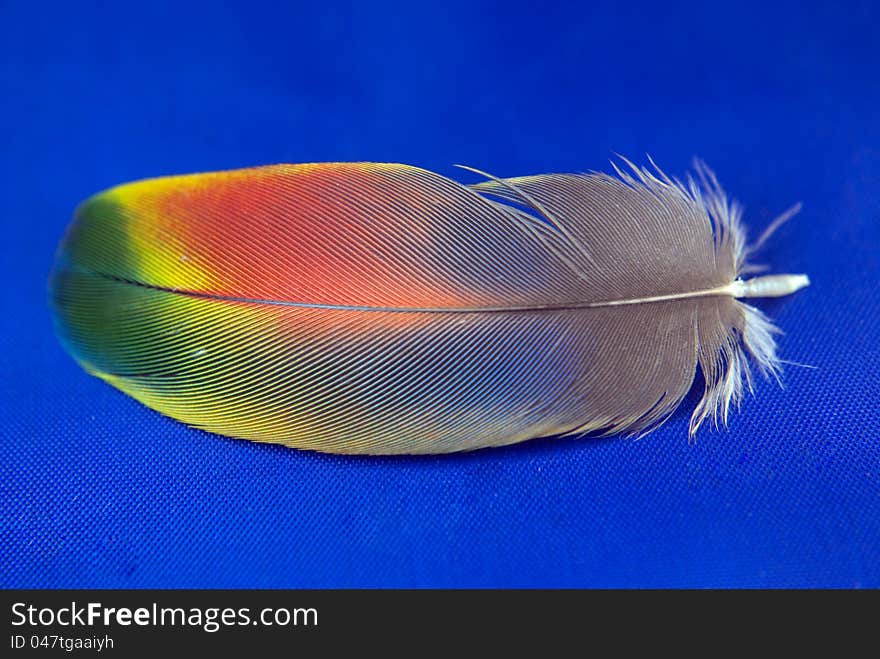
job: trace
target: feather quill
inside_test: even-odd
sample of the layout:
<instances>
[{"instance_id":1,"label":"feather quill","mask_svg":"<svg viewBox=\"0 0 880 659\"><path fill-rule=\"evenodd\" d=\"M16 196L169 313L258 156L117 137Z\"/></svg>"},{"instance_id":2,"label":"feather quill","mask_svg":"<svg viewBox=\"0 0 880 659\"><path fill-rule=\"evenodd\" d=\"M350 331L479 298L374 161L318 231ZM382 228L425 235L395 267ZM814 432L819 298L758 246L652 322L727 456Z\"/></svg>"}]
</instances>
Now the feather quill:
<instances>
[{"instance_id":1,"label":"feather quill","mask_svg":"<svg viewBox=\"0 0 880 659\"><path fill-rule=\"evenodd\" d=\"M722 424L751 384L750 358L765 375L780 371L771 322L739 298L788 294L809 283L804 275L763 276L744 281L739 276L753 268L738 205L729 201L711 171L698 163L696 180L679 181L626 162L613 176L599 173L487 179L470 187L422 169L397 164L337 163L274 166L146 180L112 188L82 203L60 247L50 279L50 299L59 338L83 368L152 408L195 427L230 436L336 453L443 453L509 444L541 436L646 432L668 419L691 387L699 366L705 391L690 420L691 436L707 418Z\"/></svg>"}]
</instances>

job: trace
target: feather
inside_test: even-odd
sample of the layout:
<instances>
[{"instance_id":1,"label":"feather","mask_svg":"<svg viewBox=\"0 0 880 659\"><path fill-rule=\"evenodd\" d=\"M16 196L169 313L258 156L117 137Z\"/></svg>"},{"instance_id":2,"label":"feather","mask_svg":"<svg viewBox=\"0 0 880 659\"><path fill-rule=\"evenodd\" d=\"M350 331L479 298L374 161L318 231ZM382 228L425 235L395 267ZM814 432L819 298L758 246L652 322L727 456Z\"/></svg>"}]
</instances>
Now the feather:
<instances>
[{"instance_id":1,"label":"feather","mask_svg":"<svg viewBox=\"0 0 880 659\"><path fill-rule=\"evenodd\" d=\"M788 294L809 283L803 275L764 276L744 281L738 275L751 266L738 205L729 202L709 169L698 164L699 179L682 182L632 165L615 173L494 178L469 187L425 170L397 164L331 163L275 166L146 180L112 188L83 202L62 242L50 280L50 299L58 336L83 368L150 407L190 425L224 435L329 452L380 454L450 452L509 444L541 436L646 432L666 420L691 388L698 365L704 380L704 393L690 421L692 435L707 418L723 424L751 382L749 358L767 375L779 371L771 322L738 298Z\"/></svg>"}]
</instances>

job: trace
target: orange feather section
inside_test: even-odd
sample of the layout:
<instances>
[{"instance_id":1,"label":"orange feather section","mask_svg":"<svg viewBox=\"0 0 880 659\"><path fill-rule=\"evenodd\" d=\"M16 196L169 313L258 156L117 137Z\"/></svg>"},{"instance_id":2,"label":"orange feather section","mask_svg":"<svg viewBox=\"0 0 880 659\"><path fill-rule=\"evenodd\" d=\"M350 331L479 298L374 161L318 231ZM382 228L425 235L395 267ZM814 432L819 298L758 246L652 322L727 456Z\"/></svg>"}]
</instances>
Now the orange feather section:
<instances>
[{"instance_id":1,"label":"orange feather section","mask_svg":"<svg viewBox=\"0 0 880 659\"><path fill-rule=\"evenodd\" d=\"M95 270L158 287L229 297L314 304L392 307L480 307L500 300L530 303L543 293L540 273L559 266L551 256L530 274L510 268L484 268L480 262L507 252L515 253L534 240L516 221L498 222L490 202L447 179L407 166L371 164L327 164L323 165L285 165L149 180L117 187L89 201L79 215L83 231L95 232L102 223L124 231L130 259L95 263ZM425 267L412 268L414 260Z\"/></svg>"}]
</instances>

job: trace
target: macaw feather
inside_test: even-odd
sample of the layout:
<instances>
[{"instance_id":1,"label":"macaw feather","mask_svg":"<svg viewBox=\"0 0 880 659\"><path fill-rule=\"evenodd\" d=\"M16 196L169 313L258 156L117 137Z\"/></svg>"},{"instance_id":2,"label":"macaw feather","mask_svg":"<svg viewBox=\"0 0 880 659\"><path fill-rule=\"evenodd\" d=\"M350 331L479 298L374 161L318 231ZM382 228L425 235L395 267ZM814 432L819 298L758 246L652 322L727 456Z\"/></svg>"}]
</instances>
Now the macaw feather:
<instances>
[{"instance_id":1,"label":"macaw feather","mask_svg":"<svg viewBox=\"0 0 880 659\"><path fill-rule=\"evenodd\" d=\"M669 417L689 391L699 367L706 387L690 421L691 436L707 418L722 424L751 384L750 362L769 375L780 370L770 321L739 298L788 294L808 283L803 275L764 276L744 281L739 276L753 269L738 206L728 200L709 169L698 164L699 179L682 182L631 164L615 174L546 175L486 181L469 186L421 169L398 164L330 163L274 166L148 180L117 186L82 203L61 245L50 280L50 296L58 337L83 368L148 406L192 426L223 435L328 452L380 454L442 453L509 444L541 436L647 432Z\"/></svg>"}]
</instances>

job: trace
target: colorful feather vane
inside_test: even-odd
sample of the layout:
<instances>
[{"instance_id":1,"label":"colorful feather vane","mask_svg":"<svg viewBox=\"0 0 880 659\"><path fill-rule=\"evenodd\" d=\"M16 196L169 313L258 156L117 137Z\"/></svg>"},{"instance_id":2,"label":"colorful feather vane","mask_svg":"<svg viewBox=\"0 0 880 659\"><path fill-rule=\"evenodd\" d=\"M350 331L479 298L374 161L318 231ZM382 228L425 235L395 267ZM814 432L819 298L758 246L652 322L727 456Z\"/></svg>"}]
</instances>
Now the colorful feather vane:
<instances>
[{"instance_id":1,"label":"colorful feather vane","mask_svg":"<svg viewBox=\"0 0 880 659\"><path fill-rule=\"evenodd\" d=\"M751 381L748 355L765 374L779 371L770 321L737 298L786 295L809 283L803 275L764 276L742 281L753 247L746 246L739 207L729 202L711 172L698 164L698 179L680 183L657 170L616 168L616 174L552 175L487 180L469 187L425 170L397 164L341 163L274 166L149 180L114 187L82 203L62 243L49 285L58 334L71 354L88 371L150 407L193 426L224 435L329 452L379 454L442 453L509 444L541 436L645 432L667 419L690 389L699 365L706 387L690 421L691 435L707 417L723 423Z\"/></svg>"}]
</instances>

